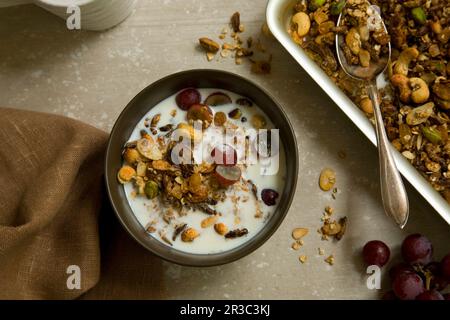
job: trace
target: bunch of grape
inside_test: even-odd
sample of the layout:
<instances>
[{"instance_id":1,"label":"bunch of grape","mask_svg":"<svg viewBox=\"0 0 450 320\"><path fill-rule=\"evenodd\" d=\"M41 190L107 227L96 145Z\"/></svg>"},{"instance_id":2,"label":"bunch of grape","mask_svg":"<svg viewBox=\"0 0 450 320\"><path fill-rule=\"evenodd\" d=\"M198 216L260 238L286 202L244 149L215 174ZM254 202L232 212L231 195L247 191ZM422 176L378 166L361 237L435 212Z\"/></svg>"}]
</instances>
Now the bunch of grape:
<instances>
[{"instance_id":1,"label":"bunch of grape","mask_svg":"<svg viewBox=\"0 0 450 320\"><path fill-rule=\"evenodd\" d=\"M450 253L445 256L440 262L432 261L433 255L433 248L432 244L428 238L420 234L413 234L406 237L403 242L401 248L402 257L404 261L395 265L390 269L389 274L391 281L392 289L383 295L383 299L388 300L450 300L450 293L442 294L450 282ZM363 257L365 262L369 265L377 265L381 267L385 265L388 261L390 256L390 249L386 244L378 240L374 240L367 242L363 249Z\"/></svg>"}]
</instances>

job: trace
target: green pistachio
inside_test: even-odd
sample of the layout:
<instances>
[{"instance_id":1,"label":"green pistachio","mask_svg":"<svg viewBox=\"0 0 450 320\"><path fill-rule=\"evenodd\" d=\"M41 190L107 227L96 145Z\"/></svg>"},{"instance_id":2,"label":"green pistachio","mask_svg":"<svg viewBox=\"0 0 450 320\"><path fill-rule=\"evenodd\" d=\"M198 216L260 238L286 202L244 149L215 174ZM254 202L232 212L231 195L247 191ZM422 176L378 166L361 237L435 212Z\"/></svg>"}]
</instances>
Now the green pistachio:
<instances>
[{"instance_id":1,"label":"green pistachio","mask_svg":"<svg viewBox=\"0 0 450 320\"><path fill-rule=\"evenodd\" d=\"M346 2L346 0L340 0L331 4L330 11L331 15L339 15L342 11L345 6Z\"/></svg>"},{"instance_id":2,"label":"green pistachio","mask_svg":"<svg viewBox=\"0 0 450 320\"><path fill-rule=\"evenodd\" d=\"M421 24L425 24L427 19L425 12L422 7L416 7L411 10L411 13L415 21Z\"/></svg>"},{"instance_id":3,"label":"green pistachio","mask_svg":"<svg viewBox=\"0 0 450 320\"><path fill-rule=\"evenodd\" d=\"M147 198L152 199L159 195L159 189L158 185L155 181L151 180L145 184L144 193L146 194Z\"/></svg>"},{"instance_id":4,"label":"green pistachio","mask_svg":"<svg viewBox=\"0 0 450 320\"><path fill-rule=\"evenodd\" d=\"M439 144L442 140L442 136L439 130L436 129L431 127L423 127L422 130L423 135L432 143L435 144Z\"/></svg>"},{"instance_id":5,"label":"green pistachio","mask_svg":"<svg viewBox=\"0 0 450 320\"><path fill-rule=\"evenodd\" d=\"M323 5L324 5L325 1L326 0L310 0L308 6L308 7L311 11L315 11L316 10Z\"/></svg>"}]
</instances>

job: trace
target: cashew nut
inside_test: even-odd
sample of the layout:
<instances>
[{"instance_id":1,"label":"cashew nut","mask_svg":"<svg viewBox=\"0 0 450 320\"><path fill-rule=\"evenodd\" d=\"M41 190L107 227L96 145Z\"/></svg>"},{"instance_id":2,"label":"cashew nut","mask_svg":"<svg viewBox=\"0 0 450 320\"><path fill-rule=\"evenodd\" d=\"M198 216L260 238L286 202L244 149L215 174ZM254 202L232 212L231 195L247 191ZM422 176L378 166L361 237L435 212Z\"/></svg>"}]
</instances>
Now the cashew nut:
<instances>
[{"instance_id":1,"label":"cashew nut","mask_svg":"<svg viewBox=\"0 0 450 320\"><path fill-rule=\"evenodd\" d=\"M407 48L402 51L394 65L394 74L400 74L406 76L408 75L408 70L410 62L415 59L419 56L419 51L415 48Z\"/></svg>"},{"instance_id":2,"label":"cashew nut","mask_svg":"<svg viewBox=\"0 0 450 320\"><path fill-rule=\"evenodd\" d=\"M360 65L363 67L369 67L370 63L370 58L371 60L370 54L367 50L363 49L360 49L359 54Z\"/></svg>"},{"instance_id":3,"label":"cashew nut","mask_svg":"<svg viewBox=\"0 0 450 320\"><path fill-rule=\"evenodd\" d=\"M362 41L368 41L370 36L369 29L367 25L361 25L360 27L359 25L358 31Z\"/></svg>"},{"instance_id":4,"label":"cashew nut","mask_svg":"<svg viewBox=\"0 0 450 320\"><path fill-rule=\"evenodd\" d=\"M409 78L409 85L412 90L411 97L412 101L417 104L421 103L425 103L428 99L430 95L430 92L428 86L426 82L420 78L413 77L415 78Z\"/></svg>"},{"instance_id":5,"label":"cashew nut","mask_svg":"<svg viewBox=\"0 0 450 320\"><path fill-rule=\"evenodd\" d=\"M400 99L403 103L407 103L410 101L411 95L411 90L409 86L409 80L405 75L399 74L394 74L391 78L391 82L393 86L397 88L399 91L399 95Z\"/></svg>"},{"instance_id":6,"label":"cashew nut","mask_svg":"<svg viewBox=\"0 0 450 320\"><path fill-rule=\"evenodd\" d=\"M348 32L346 36L345 41L348 47L349 47L353 54L358 55L361 48L361 39L359 34L356 28L351 28Z\"/></svg>"},{"instance_id":7,"label":"cashew nut","mask_svg":"<svg viewBox=\"0 0 450 320\"><path fill-rule=\"evenodd\" d=\"M373 114L374 110L373 109L373 105L371 99L367 97L364 97L360 102L360 107L364 112L369 114Z\"/></svg>"},{"instance_id":8,"label":"cashew nut","mask_svg":"<svg viewBox=\"0 0 450 320\"><path fill-rule=\"evenodd\" d=\"M302 12L297 12L292 18L292 22L297 25L297 32L298 36L302 37L308 34L309 30L310 30L311 22L309 17L306 13Z\"/></svg>"}]
</instances>

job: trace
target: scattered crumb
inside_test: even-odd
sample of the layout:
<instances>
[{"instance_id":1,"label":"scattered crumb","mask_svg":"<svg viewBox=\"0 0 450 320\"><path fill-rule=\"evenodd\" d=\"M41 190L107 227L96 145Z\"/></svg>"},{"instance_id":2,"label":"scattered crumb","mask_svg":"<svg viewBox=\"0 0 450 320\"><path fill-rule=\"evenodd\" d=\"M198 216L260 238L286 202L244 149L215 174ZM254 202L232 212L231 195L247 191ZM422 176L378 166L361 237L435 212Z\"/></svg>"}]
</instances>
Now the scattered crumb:
<instances>
[{"instance_id":1,"label":"scattered crumb","mask_svg":"<svg viewBox=\"0 0 450 320\"><path fill-rule=\"evenodd\" d=\"M299 257L299 261L303 264L307 261L307 256L306 255L302 255Z\"/></svg>"},{"instance_id":2,"label":"scattered crumb","mask_svg":"<svg viewBox=\"0 0 450 320\"><path fill-rule=\"evenodd\" d=\"M307 235L309 231L307 228L294 228L292 232L292 237L296 240L298 240Z\"/></svg>"},{"instance_id":3,"label":"scattered crumb","mask_svg":"<svg viewBox=\"0 0 450 320\"><path fill-rule=\"evenodd\" d=\"M325 250L322 248L318 248L318 252L320 256L321 254L321 256L325 254Z\"/></svg>"},{"instance_id":4,"label":"scattered crumb","mask_svg":"<svg viewBox=\"0 0 450 320\"><path fill-rule=\"evenodd\" d=\"M331 255L327 257L324 261L330 265L330 266L334 265L335 261L335 259L333 255Z\"/></svg>"}]
</instances>

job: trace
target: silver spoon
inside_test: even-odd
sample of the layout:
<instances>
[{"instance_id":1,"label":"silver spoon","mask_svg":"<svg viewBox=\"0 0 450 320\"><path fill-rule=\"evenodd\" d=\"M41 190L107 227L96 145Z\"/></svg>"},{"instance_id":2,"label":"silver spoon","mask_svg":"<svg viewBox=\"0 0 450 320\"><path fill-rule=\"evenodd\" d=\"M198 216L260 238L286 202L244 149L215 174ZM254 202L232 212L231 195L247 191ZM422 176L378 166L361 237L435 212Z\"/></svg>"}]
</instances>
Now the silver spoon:
<instances>
[{"instance_id":1,"label":"silver spoon","mask_svg":"<svg viewBox=\"0 0 450 320\"><path fill-rule=\"evenodd\" d=\"M379 102L379 96L376 81L377 76L385 70L390 59L391 53L391 47L388 43L389 52L382 57L377 62L371 61L369 67L364 67L348 64L340 44L344 41L342 34L336 34L336 47L338 60L343 70L350 76L363 81L366 83L369 95L372 102L375 117L377 141L380 165L380 172L381 192L384 209L386 214L392 218L401 229L405 226L409 215L409 204L407 194L402 180L397 168L391 152L391 146L386 134ZM385 24L379 15L379 8L369 4L384 29L387 32ZM341 25L342 18L345 13L345 7L338 19L337 26Z\"/></svg>"}]
</instances>

